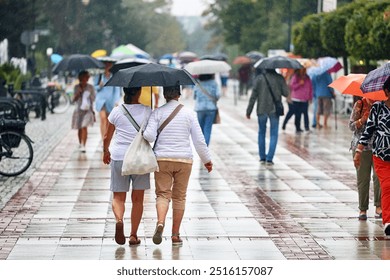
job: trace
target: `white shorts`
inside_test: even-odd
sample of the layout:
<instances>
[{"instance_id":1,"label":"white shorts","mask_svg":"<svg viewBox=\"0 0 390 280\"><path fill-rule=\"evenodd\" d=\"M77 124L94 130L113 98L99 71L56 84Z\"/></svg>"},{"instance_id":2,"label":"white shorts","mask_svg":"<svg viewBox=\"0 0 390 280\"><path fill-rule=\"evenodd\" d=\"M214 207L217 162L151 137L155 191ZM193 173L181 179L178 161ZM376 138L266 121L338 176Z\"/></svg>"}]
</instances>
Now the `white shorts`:
<instances>
[{"instance_id":1,"label":"white shorts","mask_svg":"<svg viewBox=\"0 0 390 280\"><path fill-rule=\"evenodd\" d=\"M145 174L141 175L129 175L121 176L121 172L123 161L117 161L111 160L110 166L111 168L111 177L110 190L113 192L129 192L131 183L133 190L143 190L150 189L150 173Z\"/></svg>"}]
</instances>

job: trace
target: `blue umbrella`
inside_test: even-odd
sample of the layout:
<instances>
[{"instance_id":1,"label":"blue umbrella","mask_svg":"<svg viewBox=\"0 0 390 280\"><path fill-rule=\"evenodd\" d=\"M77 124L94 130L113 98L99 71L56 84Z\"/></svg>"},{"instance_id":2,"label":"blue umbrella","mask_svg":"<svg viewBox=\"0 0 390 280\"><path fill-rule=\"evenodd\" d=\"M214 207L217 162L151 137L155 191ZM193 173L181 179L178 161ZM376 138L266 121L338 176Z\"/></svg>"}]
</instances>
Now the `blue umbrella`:
<instances>
[{"instance_id":1,"label":"blue umbrella","mask_svg":"<svg viewBox=\"0 0 390 280\"><path fill-rule=\"evenodd\" d=\"M335 58L331 57L324 57L318 59L318 64L319 65L310 67L307 69L307 73L310 78L320 75L328 71L329 73L336 72L342 68L342 66L339 61Z\"/></svg>"},{"instance_id":2,"label":"blue umbrella","mask_svg":"<svg viewBox=\"0 0 390 280\"><path fill-rule=\"evenodd\" d=\"M52 63L56 64L62 60L64 58L60 55L55 53L53 54L52 54L50 58L51 58Z\"/></svg>"}]
</instances>

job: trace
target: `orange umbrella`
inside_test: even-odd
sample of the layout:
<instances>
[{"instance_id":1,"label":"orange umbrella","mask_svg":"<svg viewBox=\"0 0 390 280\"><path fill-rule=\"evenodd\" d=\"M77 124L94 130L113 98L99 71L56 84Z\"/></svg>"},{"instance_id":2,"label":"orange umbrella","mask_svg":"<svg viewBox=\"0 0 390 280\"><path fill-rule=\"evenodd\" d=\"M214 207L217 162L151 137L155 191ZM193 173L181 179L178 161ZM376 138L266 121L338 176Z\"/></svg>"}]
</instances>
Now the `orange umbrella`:
<instances>
[{"instance_id":1,"label":"orange umbrella","mask_svg":"<svg viewBox=\"0 0 390 280\"><path fill-rule=\"evenodd\" d=\"M356 96L365 97L377 101L384 100L388 100L383 90L367 93L363 93L360 88L363 81L367 74L348 74L350 75L340 77L333 81L329 86L337 90L343 94L348 94Z\"/></svg>"},{"instance_id":2,"label":"orange umbrella","mask_svg":"<svg viewBox=\"0 0 390 280\"><path fill-rule=\"evenodd\" d=\"M250 58L246 56L240 56L236 57L233 61L233 64L237 64L235 65L242 64L250 64L252 62L251 58Z\"/></svg>"}]
</instances>

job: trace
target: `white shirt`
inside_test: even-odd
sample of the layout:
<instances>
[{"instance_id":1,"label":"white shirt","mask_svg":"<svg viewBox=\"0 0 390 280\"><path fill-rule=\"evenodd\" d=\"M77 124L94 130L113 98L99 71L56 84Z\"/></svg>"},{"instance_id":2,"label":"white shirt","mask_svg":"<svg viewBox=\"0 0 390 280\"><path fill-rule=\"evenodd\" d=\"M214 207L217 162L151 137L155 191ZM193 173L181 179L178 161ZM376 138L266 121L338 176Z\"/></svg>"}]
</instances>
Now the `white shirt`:
<instances>
[{"instance_id":1,"label":"white shirt","mask_svg":"<svg viewBox=\"0 0 390 280\"><path fill-rule=\"evenodd\" d=\"M127 149L134 139L138 132L123 112L120 105L115 107L114 108L109 115L108 121L115 126L115 132L109 148L112 160L123 160L125 153ZM151 108L140 104L124 104L126 108L135 120L140 127L145 119L145 123L146 122L151 112Z\"/></svg>"},{"instance_id":2,"label":"white shirt","mask_svg":"<svg viewBox=\"0 0 390 280\"><path fill-rule=\"evenodd\" d=\"M202 162L207 163L211 161L211 157L202 132L195 112L191 109L183 107L162 131L158 138L154 149L157 159L192 159L193 155L190 141L192 140L194 146ZM144 131L143 135L146 140L153 143L156 140L157 130L179 104L177 100L172 100L153 111L150 117L147 125Z\"/></svg>"}]
</instances>

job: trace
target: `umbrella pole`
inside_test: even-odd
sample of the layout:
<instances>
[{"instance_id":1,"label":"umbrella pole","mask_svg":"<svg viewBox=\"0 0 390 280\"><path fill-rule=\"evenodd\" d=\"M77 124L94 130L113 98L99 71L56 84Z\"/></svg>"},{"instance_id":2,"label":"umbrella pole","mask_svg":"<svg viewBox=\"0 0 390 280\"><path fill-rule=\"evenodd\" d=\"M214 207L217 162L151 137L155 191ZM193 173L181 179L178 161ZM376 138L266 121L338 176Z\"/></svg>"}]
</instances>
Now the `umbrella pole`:
<instances>
[{"instance_id":1,"label":"umbrella pole","mask_svg":"<svg viewBox=\"0 0 390 280\"><path fill-rule=\"evenodd\" d=\"M151 91L151 104L150 104L152 111L153 109L153 87L152 86L150 87Z\"/></svg>"},{"instance_id":2,"label":"umbrella pole","mask_svg":"<svg viewBox=\"0 0 390 280\"><path fill-rule=\"evenodd\" d=\"M335 107L334 111L335 117L335 128L337 131L337 105L336 98L337 100L336 96L334 100Z\"/></svg>"}]
</instances>

